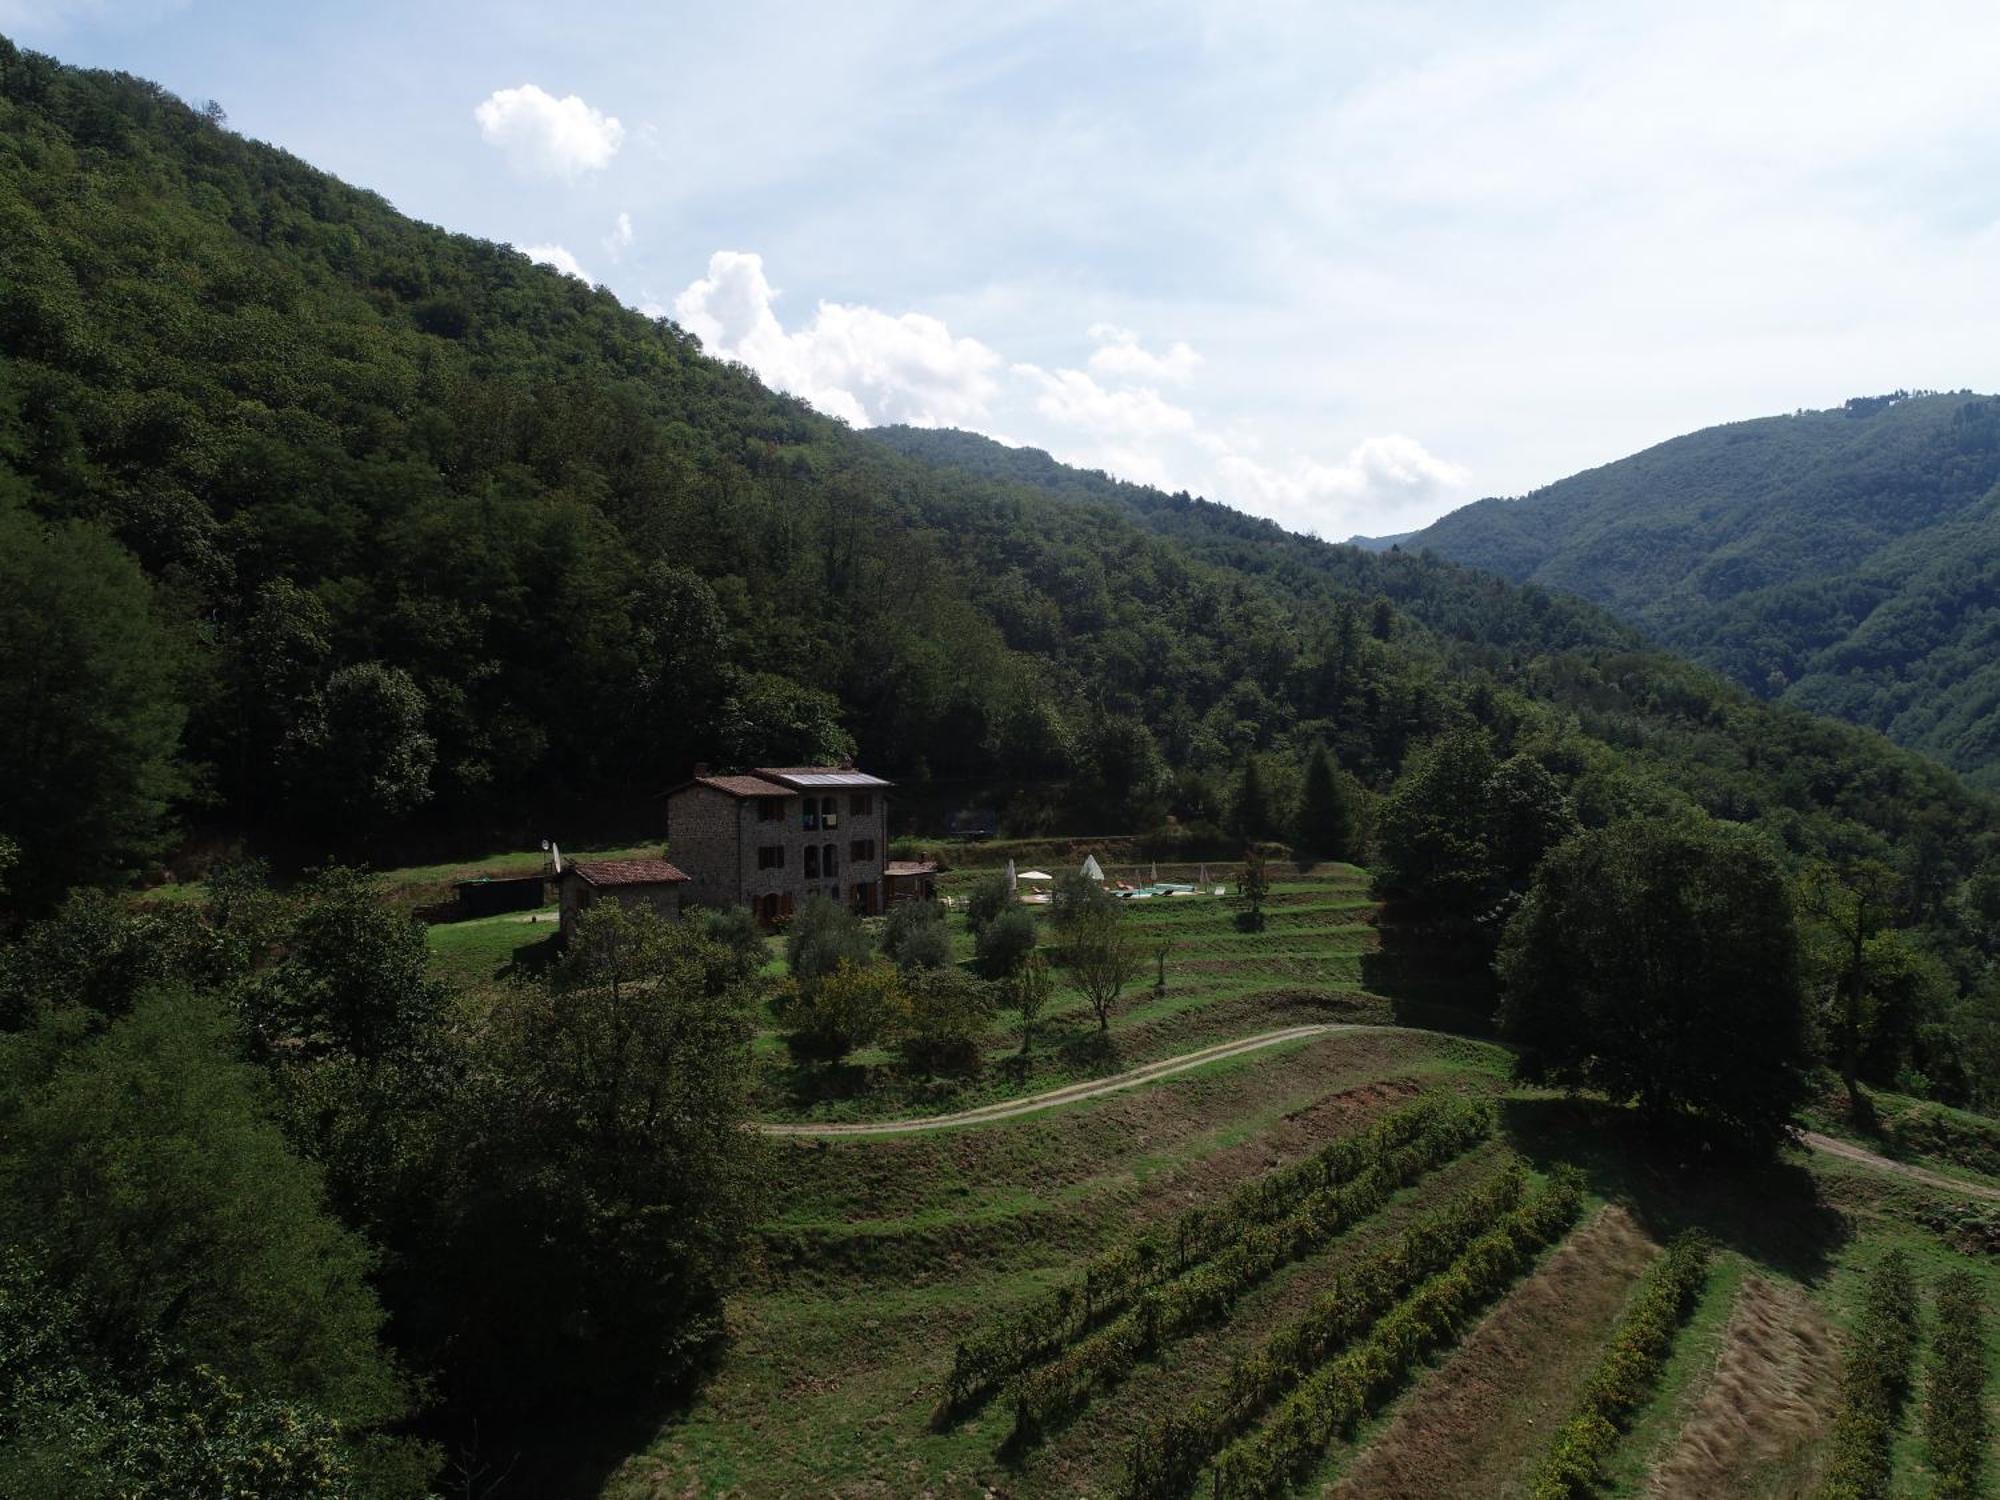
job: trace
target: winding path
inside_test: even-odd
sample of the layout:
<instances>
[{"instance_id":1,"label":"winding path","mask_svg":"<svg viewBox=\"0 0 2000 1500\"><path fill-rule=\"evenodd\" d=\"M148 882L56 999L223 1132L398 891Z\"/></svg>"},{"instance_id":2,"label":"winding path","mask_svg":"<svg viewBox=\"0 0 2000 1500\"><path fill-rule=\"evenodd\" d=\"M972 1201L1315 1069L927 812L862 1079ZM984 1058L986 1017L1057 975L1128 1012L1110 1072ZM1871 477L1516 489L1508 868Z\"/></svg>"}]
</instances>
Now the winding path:
<instances>
[{"instance_id":1,"label":"winding path","mask_svg":"<svg viewBox=\"0 0 2000 1500\"><path fill-rule=\"evenodd\" d=\"M1386 1031L1404 1028L1354 1023L1321 1023L1295 1026L1219 1044L1106 1077L1083 1081L1047 1092L949 1114L888 1121L840 1123L762 1123L758 1128L767 1135L816 1137L861 1136L950 1128L993 1122L1069 1104L1146 1084L1204 1065L1281 1044L1335 1032Z\"/></svg>"},{"instance_id":2,"label":"winding path","mask_svg":"<svg viewBox=\"0 0 2000 1500\"><path fill-rule=\"evenodd\" d=\"M880 1135L955 1128L1005 1120L1079 1102L1151 1083L1204 1065L1288 1043L1339 1032L1382 1032L1414 1029L1363 1023L1315 1023L1284 1028L1214 1045L1103 1078L1086 1080L1039 1094L948 1114L885 1121L808 1123L760 1123L757 1128L768 1136L818 1138ZM2000 1187L1965 1181L1888 1158L1863 1147L1815 1132L1801 1132L1802 1143L1809 1149L1939 1188L2000 1202Z\"/></svg>"}]
</instances>

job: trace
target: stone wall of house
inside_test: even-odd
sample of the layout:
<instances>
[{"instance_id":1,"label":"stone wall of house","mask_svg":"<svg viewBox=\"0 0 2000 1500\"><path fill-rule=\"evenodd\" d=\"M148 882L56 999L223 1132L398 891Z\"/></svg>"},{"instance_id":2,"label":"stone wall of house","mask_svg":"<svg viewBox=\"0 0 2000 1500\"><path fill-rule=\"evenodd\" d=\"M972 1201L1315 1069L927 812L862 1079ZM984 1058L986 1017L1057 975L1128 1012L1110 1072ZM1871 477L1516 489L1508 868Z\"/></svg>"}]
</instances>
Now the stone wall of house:
<instances>
[{"instance_id":1,"label":"stone wall of house","mask_svg":"<svg viewBox=\"0 0 2000 1500\"><path fill-rule=\"evenodd\" d=\"M675 793L668 801L667 859L692 879L684 892L687 903L718 907L736 905L743 897L740 882L739 853L739 827L746 812L753 819L756 811L750 803L709 787L694 785Z\"/></svg>"},{"instance_id":2,"label":"stone wall of house","mask_svg":"<svg viewBox=\"0 0 2000 1500\"><path fill-rule=\"evenodd\" d=\"M855 793L839 791L774 799L736 798L712 788L695 786L676 793L669 802L668 858L694 882L687 889L687 901L718 906L746 903L756 907L767 894L789 899L793 908L815 892L848 904L860 904L872 911L880 908L880 882L888 855L888 811L881 789L866 793L869 812L853 813ZM828 828L824 804L832 802L834 826ZM769 864L759 857L763 850L780 851ZM807 828L807 803L812 802L814 827ZM827 849L834 850L830 870Z\"/></svg>"}]
</instances>

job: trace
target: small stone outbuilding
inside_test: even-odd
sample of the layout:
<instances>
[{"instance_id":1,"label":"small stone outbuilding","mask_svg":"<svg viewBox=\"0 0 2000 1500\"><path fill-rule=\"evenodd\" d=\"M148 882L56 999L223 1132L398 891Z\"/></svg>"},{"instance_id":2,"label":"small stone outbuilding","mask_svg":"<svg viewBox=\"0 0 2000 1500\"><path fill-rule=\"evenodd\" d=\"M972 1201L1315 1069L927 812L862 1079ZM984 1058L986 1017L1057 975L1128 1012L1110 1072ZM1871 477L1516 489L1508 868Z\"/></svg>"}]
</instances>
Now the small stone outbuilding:
<instances>
[{"instance_id":1,"label":"small stone outbuilding","mask_svg":"<svg viewBox=\"0 0 2000 1500\"><path fill-rule=\"evenodd\" d=\"M670 919L679 920L683 898L692 878L665 859L626 859L576 862L565 866L560 875L560 930L563 941L570 941L579 917L600 899L614 899L626 905L644 907Z\"/></svg>"}]
</instances>

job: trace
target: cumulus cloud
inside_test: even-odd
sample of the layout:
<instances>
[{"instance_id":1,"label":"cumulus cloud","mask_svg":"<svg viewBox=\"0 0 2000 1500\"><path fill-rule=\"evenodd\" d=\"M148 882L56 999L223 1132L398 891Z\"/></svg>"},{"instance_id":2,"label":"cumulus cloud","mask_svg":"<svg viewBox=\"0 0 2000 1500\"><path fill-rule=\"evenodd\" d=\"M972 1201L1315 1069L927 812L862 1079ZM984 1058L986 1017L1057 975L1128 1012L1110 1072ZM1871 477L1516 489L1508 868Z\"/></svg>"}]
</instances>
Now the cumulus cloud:
<instances>
[{"instance_id":1,"label":"cumulus cloud","mask_svg":"<svg viewBox=\"0 0 2000 1500\"><path fill-rule=\"evenodd\" d=\"M524 174L571 179L605 168L620 149L625 133L620 121L595 109L574 93L558 99L533 83L495 91L472 111L484 140L504 153L513 167Z\"/></svg>"},{"instance_id":2,"label":"cumulus cloud","mask_svg":"<svg viewBox=\"0 0 2000 1500\"><path fill-rule=\"evenodd\" d=\"M1437 513L1439 499L1462 489L1471 477L1465 468L1432 454L1417 440L1399 433L1370 437L1355 445L1341 462L1328 464L1303 456L1282 464L1270 464L1222 439L1214 439L1210 445L1222 491L1216 496L1299 529L1342 537L1352 531L1391 533L1428 521Z\"/></svg>"},{"instance_id":3,"label":"cumulus cloud","mask_svg":"<svg viewBox=\"0 0 2000 1500\"><path fill-rule=\"evenodd\" d=\"M622 211L617 214L611 233L604 238L603 245L608 255L615 261L619 261L635 242L635 233L629 213Z\"/></svg>"},{"instance_id":4,"label":"cumulus cloud","mask_svg":"<svg viewBox=\"0 0 2000 1500\"><path fill-rule=\"evenodd\" d=\"M782 327L774 306L780 294L766 278L761 255L721 250L710 257L707 276L695 281L675 299L675 317L715 355L740 361L769 383L857 426L897 423L925 426L961 425L981 420L998 385L994 375L1001 357L975 339L953 336L942 320L920 314L891 315L865 306L820 302L811 319L791 332Z\"/></svg>"},{"instance_id":5,"label":"cumulus cloud","mask_svg":"<svg viewBox=\"0 0 2000 1500\"><path fill-rule=\"evenodd\" d=\"M1016 364L1012 372L1040 387L1034 406L1044 416L1069 427L1108 436L1142 438L1193 432L1197 424L1192 413L1167 401L1150 388L1110 389L1082 370L1062 369L1052 372L1031 364Z\"/></svg>"},{"instance_id":6,"label":"cumulus cloud","mask_svg":"<svg viewBox=\"0 0 2000 1500\"><path fill-rule=\"evenodd\" d=\"M571 251L558 244L540 244L522 247L522 252L532 261L549 267L588 283L591 279Z\"/></svg>"},{"instance_id":7,"label":"cumulus cloud","mask_svg":"<svg viewBox=\"0 0 2000 1500\"><path fill-rule=\"evenodd\" d=\"M1185 341L1175 341L1162 356L1144 349L1137 332L1114 324L1100 323L1089 328L1089 337L1098 345L1089 358L1089 368L1103 377L1186 383L1202 362L1201 356Z\"/></svg>"}]
</instances>

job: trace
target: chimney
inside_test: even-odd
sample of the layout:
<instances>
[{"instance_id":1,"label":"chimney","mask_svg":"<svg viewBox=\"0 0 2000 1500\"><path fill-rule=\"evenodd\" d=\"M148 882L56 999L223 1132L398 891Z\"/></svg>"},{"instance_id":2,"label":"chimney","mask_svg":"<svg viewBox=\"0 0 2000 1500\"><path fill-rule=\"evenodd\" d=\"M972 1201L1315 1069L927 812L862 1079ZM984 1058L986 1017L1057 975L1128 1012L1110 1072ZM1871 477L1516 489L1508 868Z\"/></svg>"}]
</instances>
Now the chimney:
<instances>
[{"instance_id":1,"label":"chimney","mask_svg":"<svg viewBox=\"0 0 2000 1500\"><path fill-rule=\"evenodd\" d=\"M708 763L704 762L696 762L693 768L693 776L696 778L702 778L708 775L710 769Z\"/></svg>"}]
</instances>

